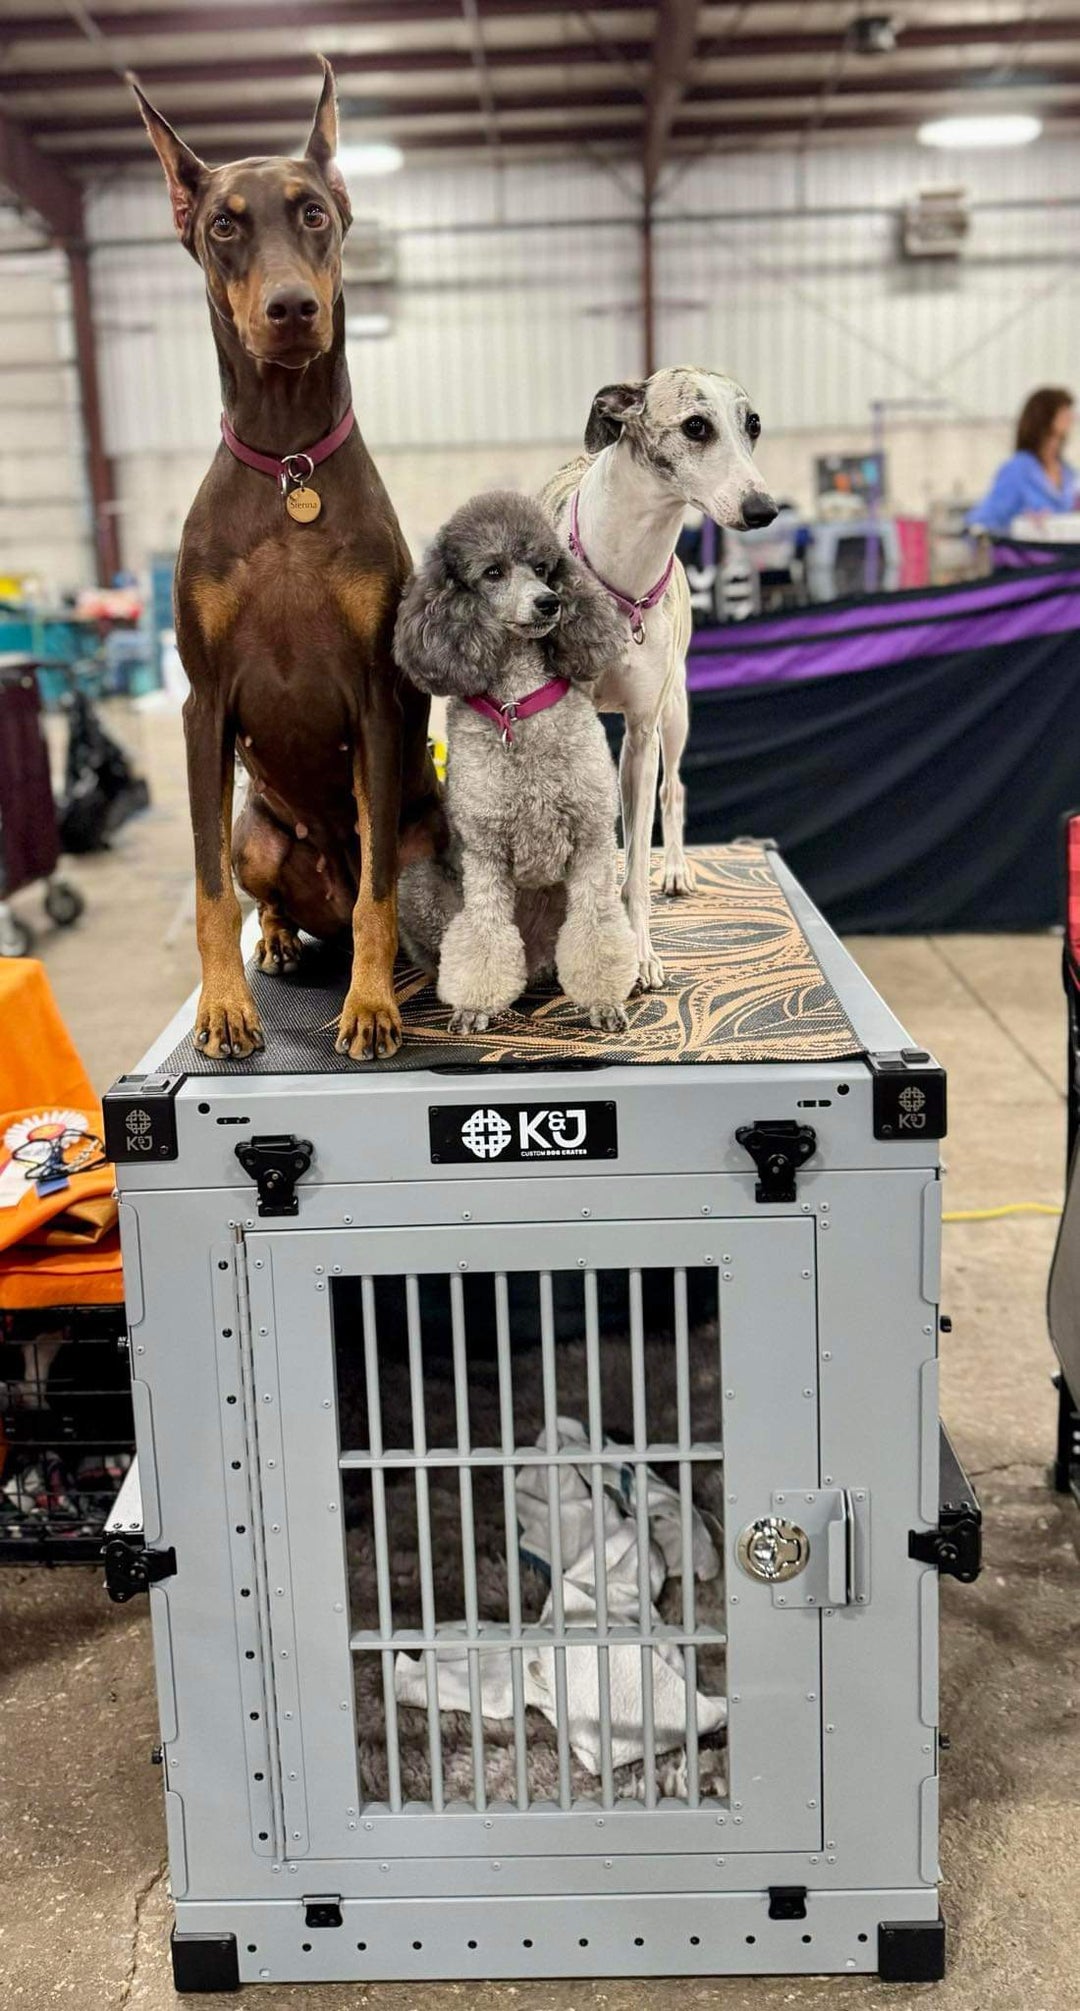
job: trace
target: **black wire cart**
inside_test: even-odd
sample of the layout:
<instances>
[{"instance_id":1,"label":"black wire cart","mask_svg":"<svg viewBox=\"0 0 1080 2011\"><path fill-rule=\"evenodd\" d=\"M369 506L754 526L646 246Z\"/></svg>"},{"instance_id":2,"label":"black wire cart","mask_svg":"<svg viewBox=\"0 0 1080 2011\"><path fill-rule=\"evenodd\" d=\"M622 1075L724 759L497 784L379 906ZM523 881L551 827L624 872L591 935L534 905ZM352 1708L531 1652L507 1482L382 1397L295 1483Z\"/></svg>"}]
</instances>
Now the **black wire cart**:
<instances>
[{"instance_id":1,"label":"black wire cart","mask_svg":"<svg viewBox=\"0 0 1080 2011\"><path fill-rule=\"evenodd\" d=\"M134 1438L124 1304L0 1311L0 1562L84 1562L99 1559L106 1525L132 1461Z\"/></svg>"}]
</instances>

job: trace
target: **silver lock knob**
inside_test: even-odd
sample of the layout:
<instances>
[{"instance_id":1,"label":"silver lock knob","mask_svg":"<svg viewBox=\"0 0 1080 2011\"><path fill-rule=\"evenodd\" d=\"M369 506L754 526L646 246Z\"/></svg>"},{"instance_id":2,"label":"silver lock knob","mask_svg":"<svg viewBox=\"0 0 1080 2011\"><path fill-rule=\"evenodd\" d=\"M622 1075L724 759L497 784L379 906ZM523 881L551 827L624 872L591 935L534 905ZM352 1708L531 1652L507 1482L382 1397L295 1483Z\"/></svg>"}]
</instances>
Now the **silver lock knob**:
<instances>
[{"instance_id":1,"label":"silver lock knob","mask_svg":"<svg viewBox=\"0 0 1080 2011\"><path fill-rule=\"evenodd\" d=\"M736 1547L739 1564L752 1578L769 1583L783 1582L796 1576L806 1568L810 1554L810 1539L802 1528L785 1519L770 1515L755 1520L740 1533Z\"/></svg>"}]
</instances>

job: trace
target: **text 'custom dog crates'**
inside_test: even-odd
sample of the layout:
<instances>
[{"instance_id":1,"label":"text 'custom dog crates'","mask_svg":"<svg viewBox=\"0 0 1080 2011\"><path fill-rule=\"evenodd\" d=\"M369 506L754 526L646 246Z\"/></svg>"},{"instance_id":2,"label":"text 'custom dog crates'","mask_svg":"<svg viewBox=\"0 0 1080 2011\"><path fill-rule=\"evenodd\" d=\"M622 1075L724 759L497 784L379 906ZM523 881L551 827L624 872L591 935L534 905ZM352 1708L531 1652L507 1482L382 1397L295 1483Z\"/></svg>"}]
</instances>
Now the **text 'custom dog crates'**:
<instances>
[{"instance_id":1,"label":"text 'custom dog crates'","mask_svg":"<svg viewBox=\"0 0 1080 2011\"><path fill-rule=\"evenodd\" d=\"M660 908L656 933L669 988L636 1002L628 1035L593 1033L559 998L536 998L478 1041L448 1039L443 1011L406 979L406 1046L390 1068L351 1069L330 1047L337 977L317 956L298 985L256 977L268 1050L233 1070L197 1054L184 1015L107 1100L109 1145L119 1164L143 1511L140 1575L151 1586L179 1989L228 1990L239 1982L864 1971L921 1981L943 1973L937 1854L937 1583L940 1569L977 1569L977 1509L961 1561L940 1520L937 1358L943 1074L894 1020L771 850L742 844L697 855L698 892Z\"/></svg>"}]
</instances>

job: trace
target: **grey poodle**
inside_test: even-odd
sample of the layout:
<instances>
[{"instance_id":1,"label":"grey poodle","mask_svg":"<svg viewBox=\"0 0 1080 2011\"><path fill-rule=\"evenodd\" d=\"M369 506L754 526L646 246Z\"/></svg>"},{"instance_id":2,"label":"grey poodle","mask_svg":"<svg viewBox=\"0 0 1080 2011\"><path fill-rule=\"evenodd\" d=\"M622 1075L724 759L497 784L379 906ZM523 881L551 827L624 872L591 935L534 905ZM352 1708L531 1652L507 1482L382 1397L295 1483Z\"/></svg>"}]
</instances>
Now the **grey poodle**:
<instances>
[{"instance_id":1,"label":"grey poodle","mask_svg":"<svg viewBox=\"0 0 1080 2011\"><path fill-rule=\"evenodd\" d=\"M608 597L563 546L538 504L514 492L493 492L473 499L448 520L406 590L397 621L394 650L401 669L424 691L449 697L447 803L453 842L446 861L411 864L402 875L399 904L402 940L417 963L438 972L438 995L452 1008L451 1031L478 1032L513 1004L529 981L554 969L561 987L597 1027L613 1030L627 1025L624 1004L637 980L638 956L617 886L615 770L589 688L621 651L622 629Z\"/></svg>"}]
</instances>

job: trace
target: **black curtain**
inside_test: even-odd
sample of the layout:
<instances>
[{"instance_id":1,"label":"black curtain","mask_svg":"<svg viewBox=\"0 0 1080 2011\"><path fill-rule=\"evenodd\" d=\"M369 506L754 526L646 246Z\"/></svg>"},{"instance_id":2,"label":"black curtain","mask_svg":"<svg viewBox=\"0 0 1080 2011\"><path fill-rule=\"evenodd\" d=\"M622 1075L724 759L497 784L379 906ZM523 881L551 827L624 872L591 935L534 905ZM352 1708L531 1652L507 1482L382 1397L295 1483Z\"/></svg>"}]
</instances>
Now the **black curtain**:
<instances>
[{"instance_id":1,"label":"black curtain","mask_svg":"<svg viewBox=\"0 0 1080 2011\"><path fill-rule=\"evenodd\" d=\"M684 762L690 842L723 841L741 835L775 837L788 863L835 928L851 932L1035 930L1060 920L1058 821L1080 801L1080 632L1069 631L989 648L918 657L881 669L784 682L763 682L691 693L691 737Z\"/></svg>"}]
</instances>

